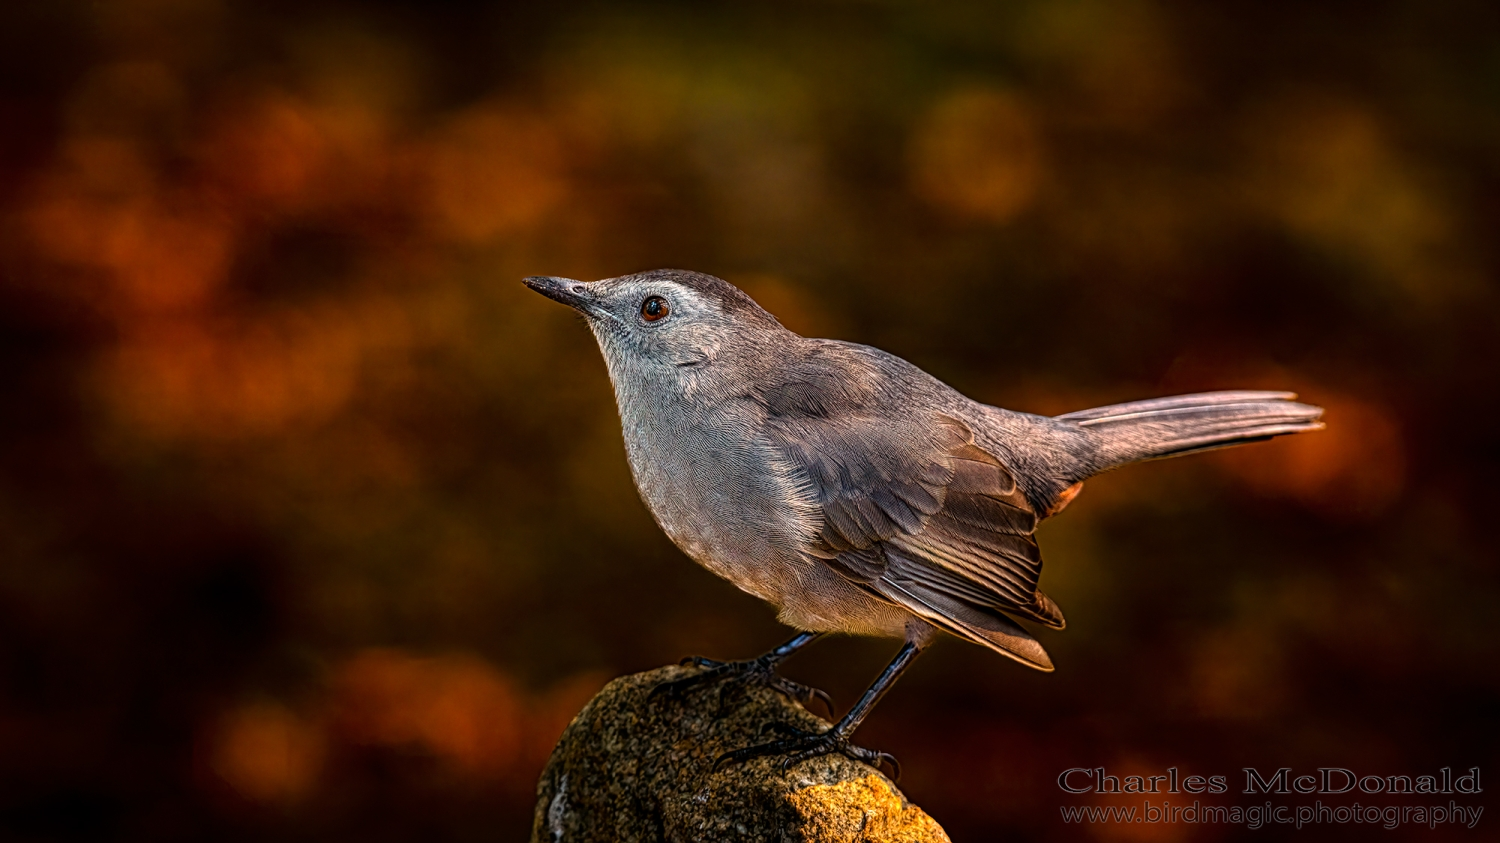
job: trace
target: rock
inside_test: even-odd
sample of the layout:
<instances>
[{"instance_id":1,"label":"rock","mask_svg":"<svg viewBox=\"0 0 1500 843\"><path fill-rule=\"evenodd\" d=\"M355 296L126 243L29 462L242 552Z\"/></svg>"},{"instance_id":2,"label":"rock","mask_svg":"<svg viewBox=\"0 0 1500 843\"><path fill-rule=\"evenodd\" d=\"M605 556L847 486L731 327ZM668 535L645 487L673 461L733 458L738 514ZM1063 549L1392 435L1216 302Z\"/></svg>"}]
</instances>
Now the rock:
<instances>
[{"instance_id":1,"label":"rock","mask_svg":"<svg viewBox=\"0 0 1500 843\"><path fill-rule=\"evenodd\" d=\"M713 773L711 767L722 753L775 739L758 731L772 720L815 731L830 725L769 688L708 684L678 698L647 695L660 683L692 674L695 668L669 667L614 680L589 702L566 729L540 779L532 840L538 843L755 840L760 841L911 841L948 841L940 826L899 792L881 772L837 754L806 761L782 772L778 759L760 758Z\"/></svg>"}]
</instances>

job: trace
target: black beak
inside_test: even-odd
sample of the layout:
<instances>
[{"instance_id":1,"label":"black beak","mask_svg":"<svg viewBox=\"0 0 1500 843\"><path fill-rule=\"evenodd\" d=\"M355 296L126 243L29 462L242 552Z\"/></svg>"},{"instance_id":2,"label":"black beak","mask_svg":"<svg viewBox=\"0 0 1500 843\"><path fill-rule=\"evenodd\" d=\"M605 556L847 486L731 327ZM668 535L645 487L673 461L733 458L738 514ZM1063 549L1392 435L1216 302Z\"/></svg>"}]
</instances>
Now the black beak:
<instances>
[{"instance_id":1,"label":"black beak","mask_svg":"<svg viewBox=\"0 0 1500 843\"><path fill-rule=\"evenodd\" d=\"M566 305L587 314L587 287L582 282L567 278L543 276L530 276L523 279L523 283L529 288L553 300Z\"/></svg>"}]
</instances>

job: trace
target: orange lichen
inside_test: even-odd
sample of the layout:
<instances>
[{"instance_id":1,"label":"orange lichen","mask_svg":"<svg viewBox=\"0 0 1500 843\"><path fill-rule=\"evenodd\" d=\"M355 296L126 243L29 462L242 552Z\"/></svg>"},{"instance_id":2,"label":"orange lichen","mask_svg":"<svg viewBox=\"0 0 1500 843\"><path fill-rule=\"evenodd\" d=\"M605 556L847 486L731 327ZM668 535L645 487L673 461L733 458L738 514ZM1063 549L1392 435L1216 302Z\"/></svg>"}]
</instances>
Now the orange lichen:
<instances>
[{"instance_id":1,"label":"orange lichen","mask_svg":"<svg viewBox=\"0 0 1500 843\"><path fill-rule=\"evenodd\" d=\"M788 797L793 809L799 813L807 839L829 840L838 839L861 843L948 840L947 835L935 821L918 807L907 803L893 790L885 779L872 775L861 780L811 786L795 791Z\"/></svg>"}]
</instances>

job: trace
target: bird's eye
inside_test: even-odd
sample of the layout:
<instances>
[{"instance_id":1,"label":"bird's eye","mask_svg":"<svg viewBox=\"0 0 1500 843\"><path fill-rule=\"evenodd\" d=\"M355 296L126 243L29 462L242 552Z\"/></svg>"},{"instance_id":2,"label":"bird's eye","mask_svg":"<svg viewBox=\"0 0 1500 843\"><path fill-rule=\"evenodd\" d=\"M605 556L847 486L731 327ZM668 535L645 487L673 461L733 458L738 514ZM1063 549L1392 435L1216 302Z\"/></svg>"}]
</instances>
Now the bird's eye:
<instances>
[{"instance_id":1,"label":"bird's eye","mask_svg":"<svg viewBox=\"0 0 1500 843\"><path fill-rule=\"evenodd\" d=\"M641 310L642 317L647 321L657 321L669 315L669 307L667 301L659 296L651 296L642 303Z\"/></svg>"}]
</instances>

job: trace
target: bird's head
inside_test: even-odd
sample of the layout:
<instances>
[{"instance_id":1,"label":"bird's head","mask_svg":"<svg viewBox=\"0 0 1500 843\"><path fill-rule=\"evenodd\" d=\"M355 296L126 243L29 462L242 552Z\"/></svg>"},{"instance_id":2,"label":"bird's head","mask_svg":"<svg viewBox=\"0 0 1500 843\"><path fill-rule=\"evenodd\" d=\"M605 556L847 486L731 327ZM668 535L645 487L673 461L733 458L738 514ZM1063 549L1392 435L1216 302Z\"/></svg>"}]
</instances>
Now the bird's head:
<instances>
[{"instance_id":1,"label":"bird's head","mask_svg":"<svg viewBox=\"0 0 1500 843\"><path fill-rule=\"evenodd\" d=\"M585 318L596 337L615 379L626 370L648 377L679 377L686 372L755 354L777 340L794 336L740 289L716 277L684 270L656 270L589 283L556 277L532 276L523 280L529 288L578 311Z\"/></svg>"}]
</instances>

